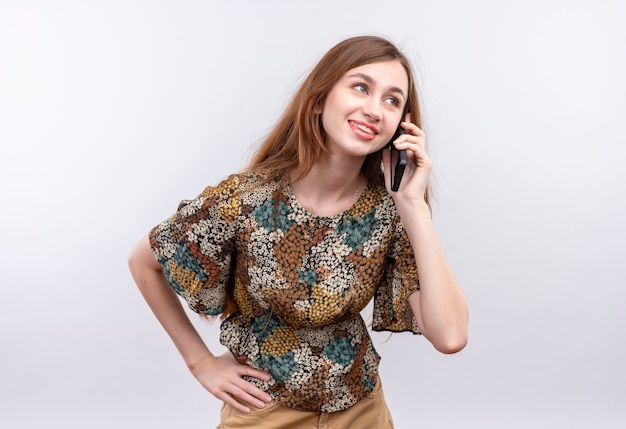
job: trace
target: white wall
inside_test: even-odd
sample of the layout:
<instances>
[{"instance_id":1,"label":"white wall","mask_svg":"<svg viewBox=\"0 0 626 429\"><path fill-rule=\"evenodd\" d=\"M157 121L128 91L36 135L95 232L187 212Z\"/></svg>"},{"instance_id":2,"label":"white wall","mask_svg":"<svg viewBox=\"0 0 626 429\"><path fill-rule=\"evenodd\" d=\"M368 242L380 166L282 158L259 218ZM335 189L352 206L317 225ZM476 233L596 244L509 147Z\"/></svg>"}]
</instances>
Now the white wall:
<instances>
[{"instance_id":1,"label":"white wall","mask_svg":"<svg viewBox=\"0 0 626 429\"><path fill-rule=\"evenodd\" d=\"M360 34L385 35L404 47L419 69L432 156L435 162L435 222L450 261L468 297L471 308L470 344L460 355L439 355L424 339L407 334L375 335L388 402L399 428L618 428L626 422L625 278L622 265L626 250L625 158L626 74L626 6L617 0L523 1L211 1L53 1L0 0L0 426L8 428L137 428L215 427L220 404L197 384L135 289L125 264L129 249L149 228L173 212L180 199L192 197L245 164L250 151L272 125L297 83L328 48L345 37ZM198 324L208 343L218 351L217 326Z\"/></svg>"}]
</instances>

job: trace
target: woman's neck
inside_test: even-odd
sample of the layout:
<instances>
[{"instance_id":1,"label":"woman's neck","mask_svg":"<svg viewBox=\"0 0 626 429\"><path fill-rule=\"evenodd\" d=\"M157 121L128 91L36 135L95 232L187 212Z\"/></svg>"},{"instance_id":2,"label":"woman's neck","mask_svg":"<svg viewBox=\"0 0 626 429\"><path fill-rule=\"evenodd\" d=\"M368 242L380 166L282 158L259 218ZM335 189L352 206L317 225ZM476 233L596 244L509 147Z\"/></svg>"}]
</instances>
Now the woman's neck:
<instances>
[{"instance_id":1,"label":"woman's neck","mask_svg":"<svg viewBox=\"0 0 626 429\"><path fill-rule=\"evenodd\" d=\"M303 207L311 213L321 216L331 216L341 213L346 210L356 202L360 194L367 185L367 178L361 174L362 161L347 160L343 162L339 162L331 158L323 157L323 159L312 167L308 173L300 178L301 172L296 169L290 177L291 186L295 196Z\"/></svg>"}]
</instances>

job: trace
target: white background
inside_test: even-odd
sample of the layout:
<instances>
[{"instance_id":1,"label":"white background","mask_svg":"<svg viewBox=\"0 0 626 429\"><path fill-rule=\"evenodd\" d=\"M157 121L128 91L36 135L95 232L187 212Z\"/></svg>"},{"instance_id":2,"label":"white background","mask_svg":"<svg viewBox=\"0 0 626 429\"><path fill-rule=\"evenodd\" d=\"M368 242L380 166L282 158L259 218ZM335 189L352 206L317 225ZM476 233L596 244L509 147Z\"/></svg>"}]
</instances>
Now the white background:
<instances>
[{"instance_id":1,"label":"white background","mask_svg":"<svg viewBox=\"0 0 626 429\"><path fill-rule=\"evenodd\" d=\"M193 196L246 164L252 149L271 128L298 83L327 49L346 37L362 34L384 35L403 47L418 69L430 148L434 163L434 220L453 269L467 294L471 309L470 344L453 357L439 354L423 338L405 334L375 334L387 399L398 428L622 428L626 423L625 249L626 191L624 119L626 115L626 6L618 0L570 1L282 1L0 0L0 428L214 428L220 404L197 384L138 293L127 270L126 256L139 237L174 211L179 200ZM218 324L197 323L208 343L219 353Z\"/></svg>"}]
</instances>

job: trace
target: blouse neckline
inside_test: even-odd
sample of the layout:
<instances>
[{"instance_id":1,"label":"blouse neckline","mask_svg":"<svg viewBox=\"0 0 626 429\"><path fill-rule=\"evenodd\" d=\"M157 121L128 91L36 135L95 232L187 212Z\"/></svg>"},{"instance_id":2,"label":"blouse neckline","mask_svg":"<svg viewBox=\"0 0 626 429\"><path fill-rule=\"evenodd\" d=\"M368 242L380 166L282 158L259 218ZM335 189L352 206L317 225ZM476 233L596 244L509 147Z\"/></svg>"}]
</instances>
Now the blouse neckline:
<instances>
[{"instance_id":1,"label":"blouse neckline","mask_svg":"<svg viewBox=\"0 0 626 429\"><path fill-rule=\"evenodd\" d=\"M351 205L343 211L334 215L327 216L319 215L312 213L304 207L296 197L292 187L290 181L286 181L285 186L285 192L290 202L291 207L295 210L301 211L305 216L315 219L328 221L330 222L337 221L345 217L346 214L352 210L354 206L358 204L366 192L368 192L372 183L369 181Z\"/></svg>"}]
</instances>

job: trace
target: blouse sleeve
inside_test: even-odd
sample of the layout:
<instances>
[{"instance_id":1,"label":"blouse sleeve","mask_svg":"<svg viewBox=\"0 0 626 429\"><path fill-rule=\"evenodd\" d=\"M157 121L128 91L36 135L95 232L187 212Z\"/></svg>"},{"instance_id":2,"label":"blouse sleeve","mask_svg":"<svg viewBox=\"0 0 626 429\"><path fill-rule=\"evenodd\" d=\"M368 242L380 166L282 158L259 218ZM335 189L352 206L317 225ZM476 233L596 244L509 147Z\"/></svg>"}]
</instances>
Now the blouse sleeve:
<instances>
[{"instance_id":1,"label":"blouse sleeve","mask_svg":"<svg viewBox=\"0 0 626 429\"><path fill-rule=\"evenodd\" d=\"M398 218L394 228L394 236L387 262L383 279L377 290L374 299L372 330L380 331L402 332L407 331L416 334L421 334L408 300L409 295L419 290L419 277L414 255L411 244L401 222Z\"/></svg>"},{"instance_id":2,"label":"blouse sleeve","mask_svg":"<svg viewBox=\"0 0 626 429\"><path fill-rule=\"evenodd\" d=\"M234 177L223 182L216 187L208 187L195 199L181 202L175 214L152 229L149 234L152 251L162 267L168 283L188 304L193 311L206 315L218 315L223 311L232 255L235 248L234 242L239 209L238 192L238 180Z\"/></svg>"}]
</instances>

